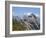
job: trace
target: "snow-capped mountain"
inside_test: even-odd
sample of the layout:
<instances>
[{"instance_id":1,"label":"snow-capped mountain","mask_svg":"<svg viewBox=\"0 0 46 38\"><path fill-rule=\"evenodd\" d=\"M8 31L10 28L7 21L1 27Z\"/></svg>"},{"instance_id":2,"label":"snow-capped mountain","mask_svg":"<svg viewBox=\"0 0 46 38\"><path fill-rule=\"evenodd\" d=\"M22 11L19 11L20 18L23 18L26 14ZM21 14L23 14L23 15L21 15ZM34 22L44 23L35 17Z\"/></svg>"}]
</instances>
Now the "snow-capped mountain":
<instances>
[{"instance_id":1,"label":"snow-capped mountain","mask_svg":"<svg viewBox=\"0 0 46 38\"><path fill-rule=\"evenodd\" d=\"M16 19L18 21L20 21L22 19L18 16L13 16L14 21Z\"/></svg>"}]
</instances>

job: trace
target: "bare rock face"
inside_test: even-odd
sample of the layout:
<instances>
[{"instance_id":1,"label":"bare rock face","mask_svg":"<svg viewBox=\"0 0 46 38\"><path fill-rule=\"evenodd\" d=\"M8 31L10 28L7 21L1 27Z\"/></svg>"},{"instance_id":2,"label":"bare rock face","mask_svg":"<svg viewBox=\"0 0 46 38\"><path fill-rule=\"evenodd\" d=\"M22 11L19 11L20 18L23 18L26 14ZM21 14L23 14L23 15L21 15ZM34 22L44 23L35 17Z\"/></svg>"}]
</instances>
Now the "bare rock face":
<instances>
[{"instance_id":1,"label":"bare rock face","mask_svg":"<svg viewBox=\"0 0 46 38\"><path fill-rule=\"evenodd\" d=\"M30 15L26 18L24 18L24 21L27 22L28 26L32 27L31 28L31 29L35 30L33 29L38 30L40 29L40 21L39 23L40 19L33 14L32 14Z\"/></svg>"}]
</instances>

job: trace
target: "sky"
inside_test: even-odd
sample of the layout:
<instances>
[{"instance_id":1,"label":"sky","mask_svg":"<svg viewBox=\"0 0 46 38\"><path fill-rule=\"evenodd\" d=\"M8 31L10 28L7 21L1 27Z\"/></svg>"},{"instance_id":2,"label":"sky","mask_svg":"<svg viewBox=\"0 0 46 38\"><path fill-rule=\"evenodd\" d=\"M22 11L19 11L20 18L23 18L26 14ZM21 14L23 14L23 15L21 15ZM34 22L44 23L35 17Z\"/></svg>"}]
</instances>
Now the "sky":
<instances>
[{"instance_id":1,"label":"sky","mask_svg":"<svg viewBox=\"0 0 46 38\"><path fill-rule=\"evenodd\" d=\"M40 14L40 8L36 8L28 7L12 7L12 16L18 16L29 15L32 13L38 15Z\"/></svg>"}]
</instances>

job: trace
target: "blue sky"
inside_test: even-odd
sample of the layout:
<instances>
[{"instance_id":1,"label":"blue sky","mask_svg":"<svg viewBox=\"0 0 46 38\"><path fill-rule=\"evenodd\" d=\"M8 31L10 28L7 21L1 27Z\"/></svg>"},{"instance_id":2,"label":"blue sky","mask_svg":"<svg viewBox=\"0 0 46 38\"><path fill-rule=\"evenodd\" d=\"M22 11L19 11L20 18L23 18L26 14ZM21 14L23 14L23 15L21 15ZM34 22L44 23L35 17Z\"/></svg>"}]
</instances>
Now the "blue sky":
<instances>
[{"instance_id":1,"label":"blue sky","mask_svg":"<svg viewBox=\"0 0 46 38\"><path fill-rule=\"evenodd\" d=\"M39 15L40 13L40 8L36 8L28 7L12 7L12 16L23 16L24 14L33 13Z\"/></svg>"}]
</instances>

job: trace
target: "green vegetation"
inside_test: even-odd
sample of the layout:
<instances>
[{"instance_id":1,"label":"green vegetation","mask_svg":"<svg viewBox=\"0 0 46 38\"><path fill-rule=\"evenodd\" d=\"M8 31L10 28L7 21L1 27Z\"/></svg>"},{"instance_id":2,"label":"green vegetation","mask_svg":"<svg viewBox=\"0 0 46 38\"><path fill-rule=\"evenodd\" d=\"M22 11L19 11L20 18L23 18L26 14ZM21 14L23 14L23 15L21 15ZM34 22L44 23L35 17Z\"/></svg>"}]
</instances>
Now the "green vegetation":
<instances>
[{"instance_id":1,"label":"green vegetation","mask_svg":"<svg viewBox=\"0 0 46 38\"><path fill-rule=\"evenodd\" d=\"M26 28L24 22L23 23L21 19L21 21L17 21L16 19L14 20L13 21L13 29L11 30L16 31L21 31L26 30Z\"/></svg>"}]
</instances>

